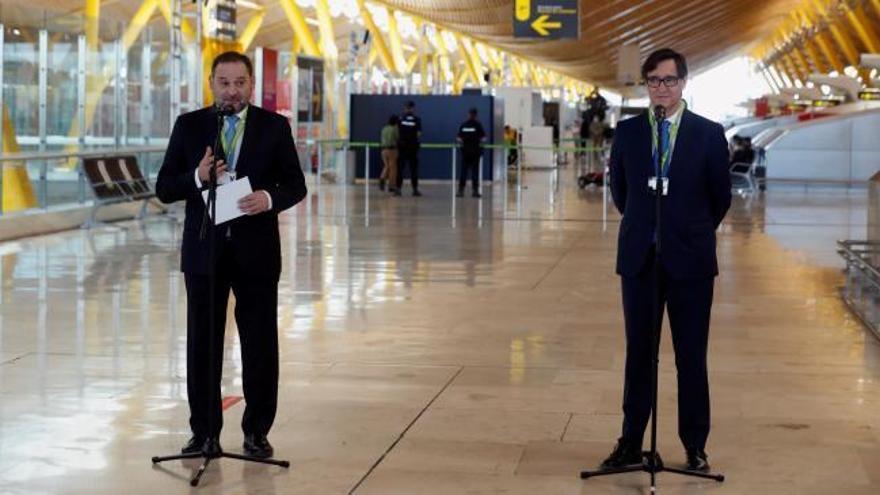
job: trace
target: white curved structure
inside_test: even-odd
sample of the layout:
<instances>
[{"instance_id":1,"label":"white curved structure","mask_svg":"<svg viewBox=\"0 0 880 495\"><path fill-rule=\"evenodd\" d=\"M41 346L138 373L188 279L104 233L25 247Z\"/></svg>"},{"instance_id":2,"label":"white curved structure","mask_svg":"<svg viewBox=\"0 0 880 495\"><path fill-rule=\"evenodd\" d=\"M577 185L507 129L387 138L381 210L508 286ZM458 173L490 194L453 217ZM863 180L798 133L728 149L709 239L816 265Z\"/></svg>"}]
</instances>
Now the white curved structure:
<instances>
[{"instance_id":1,"label":"white curved structure","mask_svg":"<svg viewBox=\"0 0 880 495\"><path fill-rule=\"evenodd\" d=\"M838 107L827 116L803 122L798 122L767 130L753 140L766 148L767 179L822 180L853 182L866 180L880 169L880 108L863 109L862 105L845 105L853 111Z\"/></svg>"}]
</instances>

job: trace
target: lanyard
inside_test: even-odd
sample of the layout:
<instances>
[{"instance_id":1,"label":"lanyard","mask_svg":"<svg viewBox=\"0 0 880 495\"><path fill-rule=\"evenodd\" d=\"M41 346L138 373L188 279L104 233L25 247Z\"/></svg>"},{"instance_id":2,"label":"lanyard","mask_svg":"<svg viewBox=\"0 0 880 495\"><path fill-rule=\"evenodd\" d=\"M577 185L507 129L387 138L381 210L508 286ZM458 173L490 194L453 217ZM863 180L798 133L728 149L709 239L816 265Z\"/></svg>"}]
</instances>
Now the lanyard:
<instances>
[{"instance_id":1,"label":"lanyard","mask_svg":"<svg viewBox=\"0 0 880 495\"><path fill-rule=\"evenodd\" d=\"M673 145L675 143L680 124L681 118L686 107L686 103L682 99L681 104L685 106L681 109L682 114L680 118L670 124L669 139L665 150L662 157L658 157L658 139L657 132L658 124L655 119L653 113L649 111L649 117L652 133L652 152L655 176L667 177L669 172L669 166L671 161Z\"/></svg>"},{"instance_id":2,"label":"lanyard","mask_svg":"<svg viewBox=\"0 0 880 495\"><path fill-rule=\"evenodd\" d=\"M229 124L229 120L224 120L224 128L221 134L221 143L229 162L233 162L236 148L242 137L244 129L244 123L247 113L236 121L234 134L231 142L227 142L226 135L227 127ZM229 163L229 167L234 167L234 163Z\"/></svg>"}]
</instances>

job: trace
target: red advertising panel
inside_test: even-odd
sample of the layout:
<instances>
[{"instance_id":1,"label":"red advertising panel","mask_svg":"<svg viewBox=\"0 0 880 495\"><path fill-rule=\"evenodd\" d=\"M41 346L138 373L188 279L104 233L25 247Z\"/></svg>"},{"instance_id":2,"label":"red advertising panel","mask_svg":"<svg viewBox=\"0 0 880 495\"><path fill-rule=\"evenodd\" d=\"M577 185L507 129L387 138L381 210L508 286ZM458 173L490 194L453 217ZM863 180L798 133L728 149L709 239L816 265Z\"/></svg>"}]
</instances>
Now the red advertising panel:
<instances>
[{"instance_id":1,"label":"red advertising panel","mask_svg":"<svg viewBox=\"0 0 880 495\"><path fill-rule=\"evenodd\" d=\"M277 87L278 65L278 52L275 50L263 48L262 100L261 105L264 109L275 112L277 109Z\"/></svg>"}]
</instances>

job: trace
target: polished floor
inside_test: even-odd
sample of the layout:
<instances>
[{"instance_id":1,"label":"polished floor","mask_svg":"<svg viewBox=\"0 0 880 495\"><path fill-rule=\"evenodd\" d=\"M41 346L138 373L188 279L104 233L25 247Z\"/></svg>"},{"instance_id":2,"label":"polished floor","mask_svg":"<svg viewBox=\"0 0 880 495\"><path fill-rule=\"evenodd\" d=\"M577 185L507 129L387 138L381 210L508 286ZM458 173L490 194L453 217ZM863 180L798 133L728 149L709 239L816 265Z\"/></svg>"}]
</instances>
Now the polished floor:
<instances>
[{"instance_id":1,"label":"polished floor","mask_svg":"<svg viewBox=\"0 0 880 495\"><path fill-rule=\"evenodd\" d=\"M649 494L647 474L579 480L579 470L597 465L619 433L624 344L618 280L613 271L618 215L611 210L604 223L602 191L576 189L572 168L557 173L528 171L521 186L486 188L483 200L451 197L449 186L427 184L424 198L391 198L360 186L314 185L306 201L282 217L284 265L280 290L281 404L271 438L278 456L292 461L290 470L223 459L210 467L197 490L186 484L198 464L190 461L151 466L150 456L176 452L188 437L185 377L185 289L177 269L180 226L162 218L110 228L67 232L0 245L0 494L167 494L195 492L233 494ZM660 493L805 494L878 494L880 485L880 345L847 311L835 293L843 278L834 240L866 236L866 188L773 185L763 196L738 197L718 236L722 275L717 280L710 353L713 423L708 449L712 465L728 477L724 484L659 474ZM666 331L661 356L660 449L668 465L681 465L685 459L676 435L674 364ZM237 337L232 326L227 336L224 396L241 396ZM241 401L227 408L223 448L239 452Z\"/></svg>"}]
</instances>

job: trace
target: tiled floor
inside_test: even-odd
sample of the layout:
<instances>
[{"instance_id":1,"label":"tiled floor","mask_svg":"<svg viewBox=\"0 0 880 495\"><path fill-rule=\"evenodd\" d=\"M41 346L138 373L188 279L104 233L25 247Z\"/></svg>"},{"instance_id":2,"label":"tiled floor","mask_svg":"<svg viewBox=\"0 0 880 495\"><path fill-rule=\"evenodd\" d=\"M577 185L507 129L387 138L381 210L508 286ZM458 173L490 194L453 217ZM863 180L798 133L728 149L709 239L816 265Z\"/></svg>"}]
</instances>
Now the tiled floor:
<instances>
[{"instance_id":1,"label":"tiled floor","mask_svg":"<svg viewBox=\"0 0 880 495\"><path fill-rule=\"evenodd\" d=\"M624 340L618 280L613 271L618 216L612 210L605 225L601 191L577 191L571 168L560 173L528 172L523 188L487 188L484 200L452 199L448 186L426 184L424 198L389 198L373 190L367 203L363 187L314 186L307 201L282 218L285 264L280 293L281 405L270 439L290 469L221 460L209 467L198 493L511 494L648 493L648 475L632 474L581 481L578 470L596 465L611 448L619 430ZM177 268L180 225L154 218L141 227L74 231L0 245L0 494L92 494L187 493L196 462L174 462L152 468L150 456L175 452L188 437L185 391L185 290ZM835 293L842 278L834 240L865 237L866 189L774 184L763 197L738 198L718 237L722 276L717 280L710 355L714 426L708 449L713 466L728 476L724 484L663 474L657 477L662 493L809 494L877 494L880 484L880 344L849 315ZM675 429L675 381L670 341L665 333L661 357L660 448L668 465L684 462ZM224 394L240 396L240 359L234 330L228 333ZM229 451L239 451L241 402L227 410L222 443Z\"/></svg>"}]
</instances>

